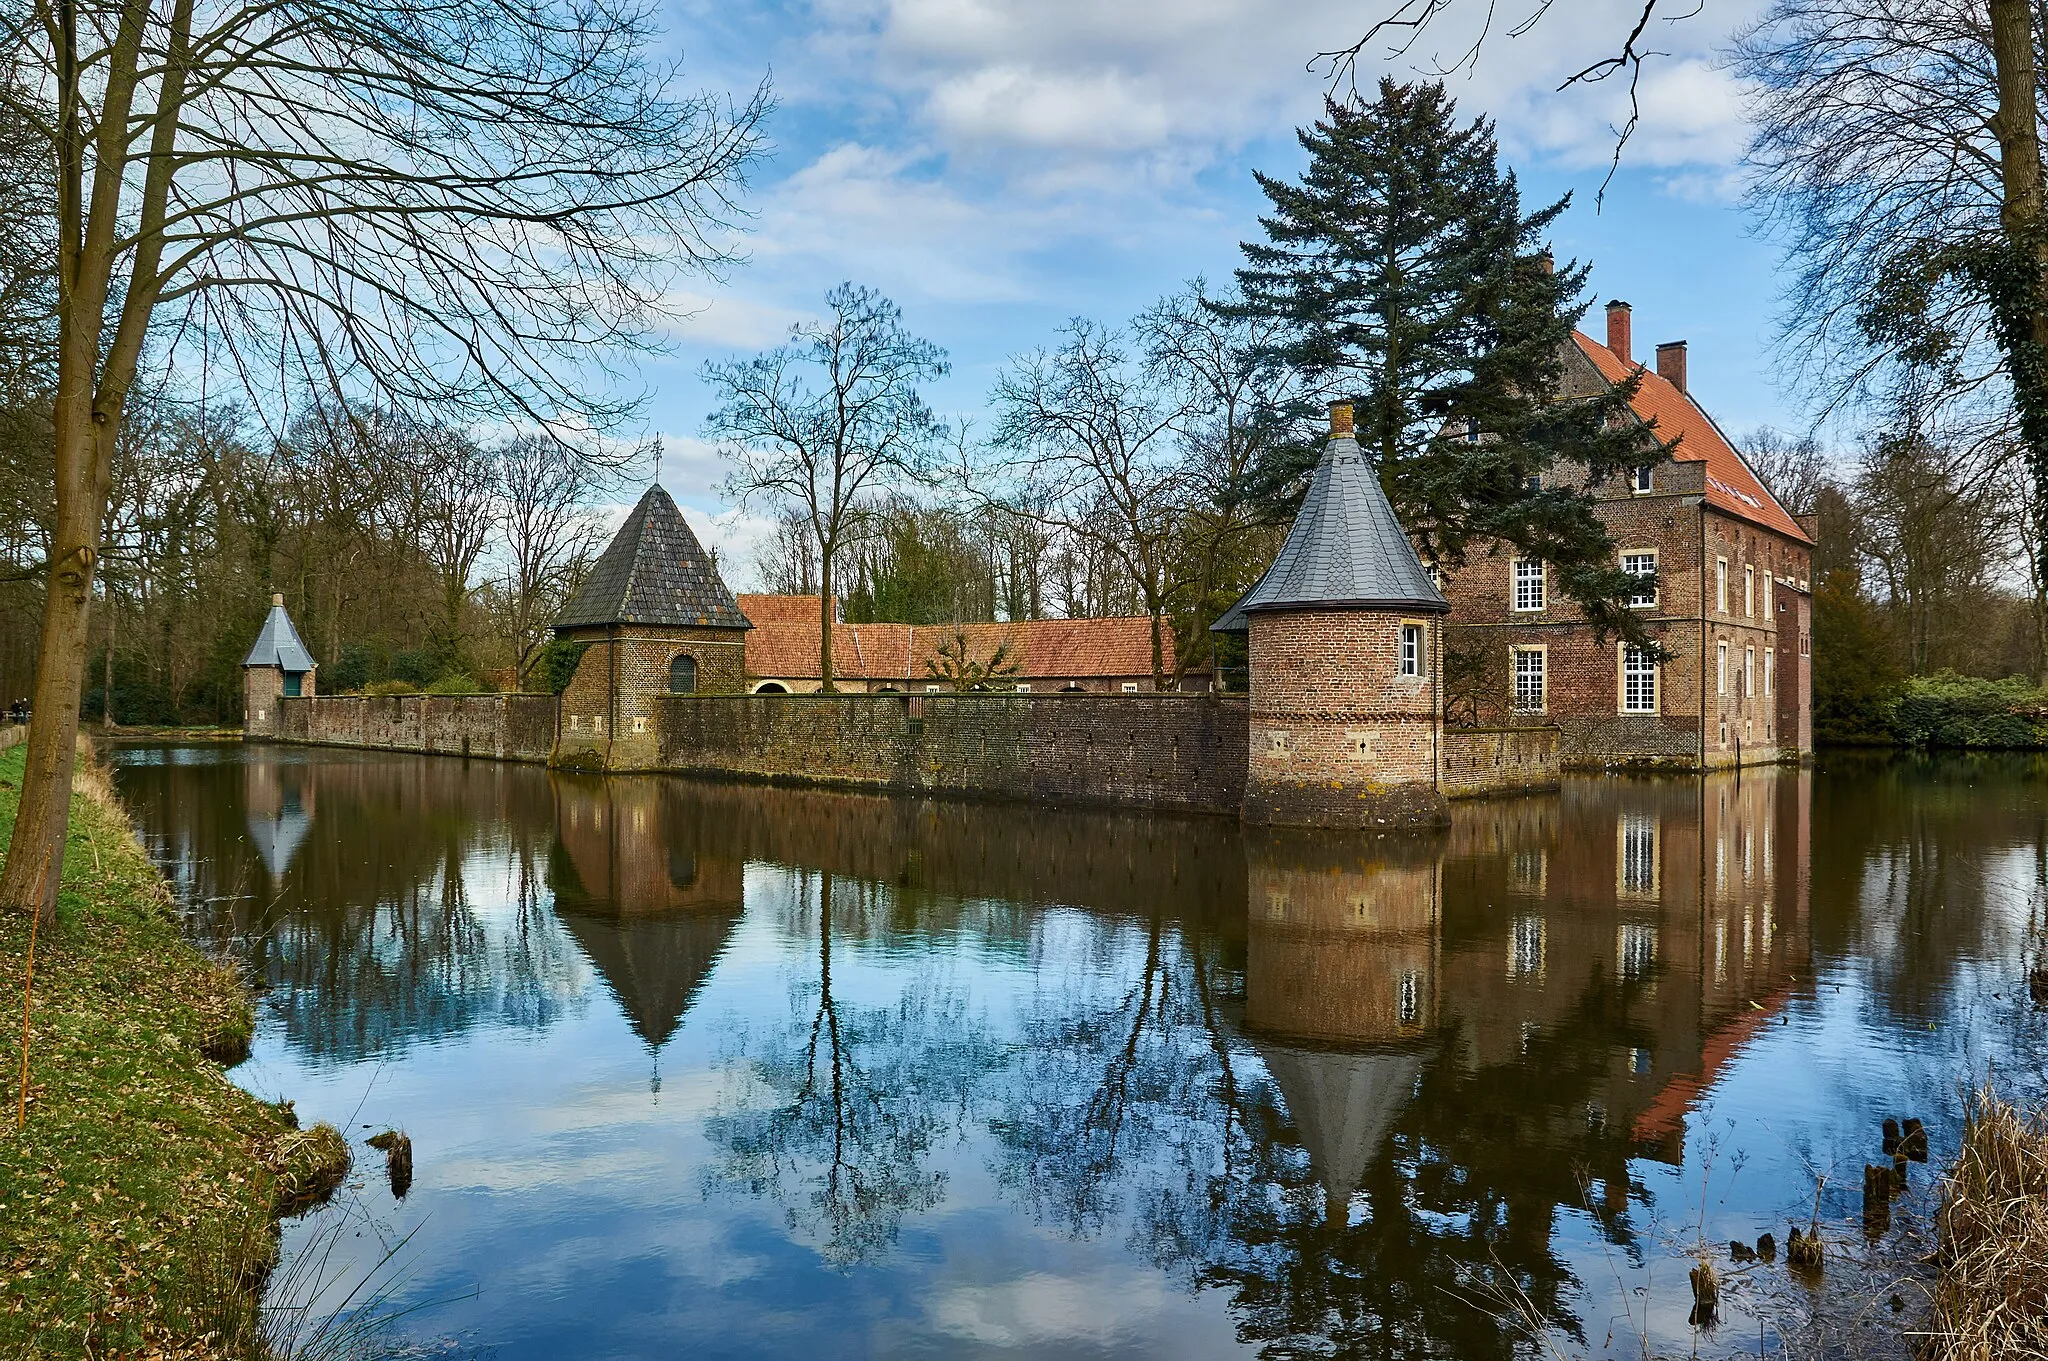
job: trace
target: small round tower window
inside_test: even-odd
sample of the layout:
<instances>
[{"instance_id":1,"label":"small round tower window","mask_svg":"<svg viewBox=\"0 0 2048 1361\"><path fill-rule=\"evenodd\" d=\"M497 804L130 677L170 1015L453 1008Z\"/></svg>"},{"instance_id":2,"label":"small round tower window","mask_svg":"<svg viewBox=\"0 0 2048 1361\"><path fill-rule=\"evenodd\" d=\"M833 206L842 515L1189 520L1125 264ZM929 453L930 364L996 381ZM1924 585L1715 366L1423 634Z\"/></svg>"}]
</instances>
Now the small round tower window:
<instances>
[{"instance_id":1,"label":"small round tower window","mask_svg":"<svg viewBox=\"0 0 2048 1361\"><path fill-rule=\"evenodd\" d=\"M669 670L669 692L676 694L689 694L695 691L697 684L697 665L695 659L688 654L679 654L672 659Z\"/></svg>"}]
</instances>

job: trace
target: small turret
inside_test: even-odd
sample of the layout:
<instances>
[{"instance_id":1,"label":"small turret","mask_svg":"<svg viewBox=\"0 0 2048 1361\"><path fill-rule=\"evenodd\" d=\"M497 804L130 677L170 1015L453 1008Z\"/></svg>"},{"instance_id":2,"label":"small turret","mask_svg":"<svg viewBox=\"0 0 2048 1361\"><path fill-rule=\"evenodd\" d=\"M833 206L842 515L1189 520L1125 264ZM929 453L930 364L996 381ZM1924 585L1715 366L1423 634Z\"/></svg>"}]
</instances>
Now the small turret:
<instances>
[{"instance_id":1,"label":"small turret","mask_svg":"<svg viewBox=\"0 0 2048 1361\"><path fill-rule=\"evenodd\" d=\"M244 728L246 736L275 736L281 731L283 699L315 696L317 664L302 642L285 609L282 594L272 594L270 608L257 639L244 663Z\"/></svg>"},{"instance_id":2,"label":"small turret","mask_svg":"<svg viewBox=\"0 0 2048 1361\"><path fill-rule=\"evenodd\" d=\"M1404 532L1353 432L1350 403L1332 403L1329 442L1287 538L1265 576L1213 627L1249 633L1250 751L1244 813L1247 822L1323 826L1415 826L1446 821L1446 806L1438 787L1440 711L1440 619L1450 610Z\"/></svg>"}]
</instances>

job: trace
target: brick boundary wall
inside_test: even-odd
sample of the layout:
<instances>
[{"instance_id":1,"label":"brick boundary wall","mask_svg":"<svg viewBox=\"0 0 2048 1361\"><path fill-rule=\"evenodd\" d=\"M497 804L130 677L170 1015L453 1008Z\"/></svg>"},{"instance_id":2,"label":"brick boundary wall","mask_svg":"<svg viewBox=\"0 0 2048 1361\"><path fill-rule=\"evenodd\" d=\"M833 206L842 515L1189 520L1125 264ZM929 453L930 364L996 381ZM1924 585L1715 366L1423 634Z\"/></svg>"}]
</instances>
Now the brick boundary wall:
<instances>
[{"instance_id":1,"label":"brick boundary wall","mask_svg":"<svg viewBox=\"0 0 2048 1361\"><path fill-rule=\"evenodd\" d=\"M328 696L278 699L278 722L270 736L285 742L477 757L514 761L547 762L553 750L558 700L543 694L474 695Z\"/></svg>"},{"instance_id":2,"label":"brick boundary wall","mask_svg":"<svg viewBox=\"0 0 2048 1361\"><path fill-rule=\"evenodd\" d=\"M1242 806L1247 765L1248 713L1244 699L1201 695L1008 694L663 696L656 701L660 770L728 778L1027 799L1066 804L1092 803L1238 815Z\"/></svg>"},{"instance_id":3,"label":"brick boundary wall","mask_svg":"<svg viewBox=\"0 0 2048 1361\"><path fill-rule=\"evenodd\" d=\"M1440 787L1446 798L1457 799L1559 788L1563 734L1555 727L1522 727L1447 728L1443 731Z\"/></svg>"}]
</instances>

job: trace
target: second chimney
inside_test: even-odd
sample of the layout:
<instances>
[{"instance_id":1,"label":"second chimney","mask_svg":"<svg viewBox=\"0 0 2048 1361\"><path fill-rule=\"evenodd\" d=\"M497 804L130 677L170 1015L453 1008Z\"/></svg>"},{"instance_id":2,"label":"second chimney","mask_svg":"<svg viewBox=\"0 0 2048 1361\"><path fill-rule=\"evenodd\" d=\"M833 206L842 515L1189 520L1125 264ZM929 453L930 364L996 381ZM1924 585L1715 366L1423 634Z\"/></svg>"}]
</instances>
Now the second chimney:
<instances>
[{"instance_id":1,"label":"second chimney","mask_svg":"<svg viewBox=\"0 0 2048 1361\"><path fill-rule=\"evenodd\" d=\"M1606 303L1607 333L1607 348L1625 363L1633 363L1632 346L1631 305L1625 301L1615 299Z\"/></svg>"},{"instance_id":2,"label":"second chimney","mask_svg":"<svg viewBox=\"0 0 2048 1361\"><path fill-rule=\"evenodd\" d=\"M1655 350L1657 373L1681 392L1687 391L1687 342L1681 341L1660 343Z\"/></svg>"},{"instance_id":3,"label":"second chimney","mask_svg":"<svg viewBox=\"0 0 2048 1361\"><path fill-rule=\"evenodd\" d=\"M1354 433L1353 405L1348 401L1333 401L1328 404L1330 437L1334 439L1352 437Z\"/></svg>"}]
</instances>

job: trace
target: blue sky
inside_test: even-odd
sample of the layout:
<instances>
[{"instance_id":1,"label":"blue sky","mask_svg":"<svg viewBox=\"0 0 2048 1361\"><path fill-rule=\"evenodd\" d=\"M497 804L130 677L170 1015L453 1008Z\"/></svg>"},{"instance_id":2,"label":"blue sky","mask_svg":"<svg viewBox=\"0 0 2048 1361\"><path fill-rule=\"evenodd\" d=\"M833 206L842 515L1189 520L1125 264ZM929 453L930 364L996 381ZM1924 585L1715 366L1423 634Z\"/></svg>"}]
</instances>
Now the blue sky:
<instances>
[{"instance_id":1,"label":"blue sky","mask_svg":"<svg viewBox=\"0 0 2048 1361\"><path fill-rule=\"evenodd\" d=\"M1198 273L1226 279L1263 203L1250 172L1294 174L1302 160L1292 130L1314 115L1328 78L1306 67L1316 52L1352 41L1385 0L1176 0L669 0L669 36L690 85L743 91L771 77L779 106L767 127L774 149L750 186L747 260L721 281L691 280L678 290L673 354L646 364L646 433L664 436L663 480L744 587L765 507L733 508L716 490L723 468L699 434L708 396L696 373L705 358L764 349L845 279L879 287L902 306L908 325L950 351L955 371L930 396L949 416L981 418L984 394L1006 357L1044 342L1071 315L1121 320ZM1715 54L1756 8L1754 0L1709 0L1697 16L1658 28L1641 92L1645 118L1599 211L1594 206L1626 95L1617 85L1554 93L1562 75L1603 54L1640 9L1640 0L1572 0L1522 38L1495 37L1449 84L1464 113L1492 115L1530 203L1575 194L1553 238L1559 254L1593 261L1595 302L1618 296L1634 303L1637 351L1681 337L1691 342L1690 385L1728 429L1804 426L1798 396L1774 383L1773 342L1780 310L1777 251L1757 237L1739 196L1743 101ZM1469 34L1446 25L1405 58L1376 57L1363 69L1415 76L1433 57L1456 58ZM1501 0L1502 19L1520 16L1515 0Z\"/></svg>"}]
</instances>

